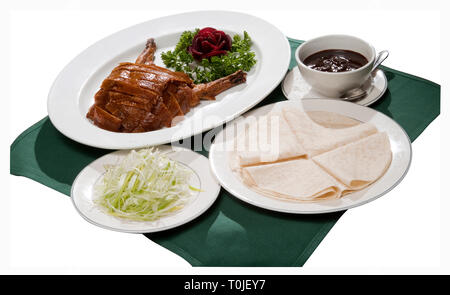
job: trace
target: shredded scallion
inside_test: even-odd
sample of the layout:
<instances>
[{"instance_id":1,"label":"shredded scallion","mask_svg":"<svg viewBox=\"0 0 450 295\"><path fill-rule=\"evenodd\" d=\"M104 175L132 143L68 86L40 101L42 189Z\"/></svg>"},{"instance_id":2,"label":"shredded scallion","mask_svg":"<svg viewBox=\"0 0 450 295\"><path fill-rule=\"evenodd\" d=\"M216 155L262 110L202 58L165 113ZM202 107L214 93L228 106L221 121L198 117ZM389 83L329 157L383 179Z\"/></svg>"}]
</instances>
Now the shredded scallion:
<instances>
[{"instance_id":1,"label":"shredded scallion","mask_svg":"<svg viewBox=\"0 0 450 295\"><path fill-rule=\"evenodd\" d=\"M153 148L148 148L137 151L133 150L117 165L110 165L106 167L106 171L102 179L96 184L94 189L96 195L94 202L102 208L109 214L119 217L140 221L153 221L177 212L185 206L198 189L192 187L189 183L192 173L190 169L169 158L166 153Z\"/></svg>"}]
</instances>

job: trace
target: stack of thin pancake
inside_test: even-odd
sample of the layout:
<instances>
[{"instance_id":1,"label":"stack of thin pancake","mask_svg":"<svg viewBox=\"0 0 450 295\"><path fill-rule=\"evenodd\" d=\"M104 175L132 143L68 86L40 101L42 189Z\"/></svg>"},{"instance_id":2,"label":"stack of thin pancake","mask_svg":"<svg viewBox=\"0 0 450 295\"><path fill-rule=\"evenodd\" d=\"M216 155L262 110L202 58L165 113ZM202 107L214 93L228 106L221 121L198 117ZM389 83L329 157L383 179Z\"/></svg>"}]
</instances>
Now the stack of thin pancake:
<instances>
[{"instance_id":1,"label":"stack of thin pancake","mask_svg":"<svg viewBox=\"0 0 450 295\"><path fill-rule=\"evenodd\" d=\"M187 74L176 72L151 64L120 63L103 82L100 89L95 96L95 102L86 116L98 126L109 131L122 132L142 132L155 130L165 127L170 127L174 119L187 113L191 108L199 103L199 98L192 91L194 84Z\"/></svg>"},{"instance_id":2,"label":"stack of thin pancake","mask_svg":"<svg viewBox=\"0 0 450 295\"><path fill-rule=\"evenodd\" d=\"M384 132L380 132L370 123L361 123L345 117L340 117L336 114L324 112L307 113L298 108L286 108L280 111L273 111L246 125L244 130L239 133L234 142L234 150L231 154L231 166L244 183L252 189L263 195L294 201L311 201L339 198L348 193L365 188L382 176L390 165L392 155L388 135Z\"/></svg>"}]
</instances>

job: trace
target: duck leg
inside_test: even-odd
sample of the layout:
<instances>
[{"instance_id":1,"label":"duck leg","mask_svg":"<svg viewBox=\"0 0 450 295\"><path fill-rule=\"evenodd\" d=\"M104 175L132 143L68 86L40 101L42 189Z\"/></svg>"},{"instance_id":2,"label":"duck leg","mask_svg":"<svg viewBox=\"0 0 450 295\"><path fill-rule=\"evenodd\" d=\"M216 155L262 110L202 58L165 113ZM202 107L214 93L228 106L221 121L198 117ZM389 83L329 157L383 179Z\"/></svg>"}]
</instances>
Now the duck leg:
<instances>
[{"instance_id":1,"label":"duck leg","mask_svg":"<svg viewBox=\"0 0 450 295\"><path fill-rule=\"evenodd\" d=\"M246 82L246 73L241 70L239 70L234 73L208 83L199 84L195 85L193 89L194 93L199 99L210 100L215 100L215 96L224 91L230 88L240 84Z\"/></svg>"},{"instance_id":2,"label":"duck leg","mask_svg":"<svg viewBox=\"0 0 450 295\"><path fill-rule=\"evenodd\" d=\"M148 65L153 64L154 60L154 56L156 49L156 44L153 38L151 38L147 40L145 48L141 54L137 58L135 63L140 64L144 64Z\"/></svg>"}]
</instances>

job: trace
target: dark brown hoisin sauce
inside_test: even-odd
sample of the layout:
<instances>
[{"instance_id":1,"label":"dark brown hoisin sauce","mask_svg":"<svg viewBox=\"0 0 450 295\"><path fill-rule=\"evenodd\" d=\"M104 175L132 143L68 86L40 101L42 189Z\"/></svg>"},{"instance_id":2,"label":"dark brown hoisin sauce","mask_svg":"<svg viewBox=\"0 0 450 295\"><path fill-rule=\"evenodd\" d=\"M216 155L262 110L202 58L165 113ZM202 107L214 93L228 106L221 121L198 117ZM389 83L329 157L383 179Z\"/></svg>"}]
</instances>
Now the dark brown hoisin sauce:
<instances>
[{"instance_id":1,"label":"dark brown hoisin sauce","mask_svg":"<svg viewBox=\"0 0 450 295\"><path fill-rule=\"evenodd\" d=\"M307 57L303 62L307 66L311 68L319 71L328 72L342 72L351 71L359 68L363 66L369 62L364 56L359 53L350 50L336 49L330 49L317 52Z\"/></svg>"}]
</instances>

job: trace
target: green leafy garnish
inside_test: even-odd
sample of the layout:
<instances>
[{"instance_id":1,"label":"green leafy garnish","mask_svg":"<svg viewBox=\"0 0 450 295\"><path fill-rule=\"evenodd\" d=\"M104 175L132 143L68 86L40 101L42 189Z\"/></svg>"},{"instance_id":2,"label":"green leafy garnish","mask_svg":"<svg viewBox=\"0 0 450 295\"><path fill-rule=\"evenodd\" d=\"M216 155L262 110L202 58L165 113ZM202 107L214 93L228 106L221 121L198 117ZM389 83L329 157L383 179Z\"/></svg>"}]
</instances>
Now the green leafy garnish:
<instances>
[{"instance_id":1,"label":"green leafy garnish","mask_svg":"<svg viewBox=\"0 0 450 295\"><path fill-rule=\"evenodd\" d=\"M247 72L256 64L255 54L251 49L252 42L250 37L247 32L243 31L243 37L237 34L233 36L231 50L225 55L217 56L213 56L209 58L204 58L198 63L188 51L188 47L192 44L192 40L199 31L199 28L194 31L187 31L183 32L178 43L173 51L168 51L161 54L161 57L166 67L188 74L195 84L210 82L229 75L239 70Z\"/></svg>"}]
</instances>

